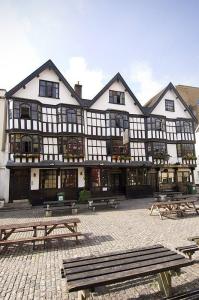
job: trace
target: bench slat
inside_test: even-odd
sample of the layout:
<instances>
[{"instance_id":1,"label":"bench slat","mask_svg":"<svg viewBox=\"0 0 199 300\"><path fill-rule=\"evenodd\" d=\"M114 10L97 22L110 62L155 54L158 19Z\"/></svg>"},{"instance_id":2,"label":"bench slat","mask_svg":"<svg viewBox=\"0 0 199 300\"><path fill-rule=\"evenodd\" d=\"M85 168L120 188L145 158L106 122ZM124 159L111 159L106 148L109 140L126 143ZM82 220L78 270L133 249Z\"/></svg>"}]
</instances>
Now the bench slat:
<instances>
[{"instance_id":1,"label":"bench slat","mask_svg":"<svg viewBox=\"0 0 199 300\"><path fill-rule=\"evenodd\" d=\"M64 238L71 237L76 237L82 235L82 233L78 232L76 232L74 233L61 234L55 235L44 236L34 237L26 238L22 239L12 240L4 240L0 241L0 246L3 245L12 244L23 243L35 241L40 241L54 239Z\"/></svg>"},{"instance_id":2,"label":"bench slat","mask_svg":"<svg viewBox=\"0 0 199 300\"><path fill-rule=\"evenodd\" d=\"M169 270L174 270L178 268L187 266L192 264L193 263L187 260L189 259L183 258L176 260L172 261L168 261L164 263L161 263L150 266L146 266L135 269L110 274L92 277L93 278L88 278L80 280L76 280L69 282L68 283L68 291L76 291L80 290L89 289L93 287L102 285L114 283L148 275L155 274ZM68 275L67 278L68 280Z\"/></svg>"},{"instance_id":3,"label":"bench slat","mask_svg":"<svg viewBox=\"0 0 199 300\"><path fill-rule=\"evenodd\" d=\"M173 260L181 259L182 257L174 252L169 255L168 254L165 258L165 253L161 253L156 257L153 255L149 255L145 257L145 260L142 260L142 257L133 258L124 260L122 260L120 265L119 261L114 263L114 262L104 264L100 264L96 266L89 266L86 270L86 267L80 268L74 268L71 273L66 269L65 271L67 275L67 279L68 281L72 280L76 280L82 278L87 278L100 275L113 273L130 270L130 269L134 269L146 266L150 266L154 264L159 263L165 262Z\"/></svg>"},{"instance_id":4,"label":"bench slat","mask_svg":"<svg viewBox=\"0 0 199 300\"><path fill-rule=\"evenodd\" d=\"M192 300L199 299L199 289L197 289L195 290L189 291L185 293L180 294L167 298L169 300Z\"/></svg>"},{"instance_id":5,"label":"bench slat","mask_svg":"<svg viewBox=\"0 0 199 300\"><path fill-rule=\"evenodd\" d=\"M114 256L100 258L96 258L94 257L93 259L79 262L74 262L66 264L64 262L64 267L69 271L73 272L73 268L75 268L75 272L78 267L82 268L83 270L85 266L88 270L91 266L92 269L97 268L101 264L105 265L106 263L115 265L116 263L122 264L122 259L126 260L127 259L134 259L138 258L144 260L149 256L147 255L154 255L154 253L157 257L159 254L164 253L165 256L172 251L169 250L164 248L156 248L158 249L147 250L140 252L135 252L131 253L121 254Z\"/></svg>"},{"instance_id":6,"label":"bench slat","mask_svg":"<svg viewBox=\"0 0 199 300\"><path fill-rule=\"evenodd\" d=\"M103 259L107 257L113 257L119 255L121 255L129 253L138 253L142 254L142 252L147 250L151 251L153 249L164 249L166 248L161 245L154 245L154 246L138 248L126 250L121 252L122 251L118 251L102 254L99 255L101 256L91 256L77 257L68 259L64 259L63 262L65 265L66 263L68 264L76 262L81 264L84 261L89 261L95 259Z\"/></svg>"}]
</instances>

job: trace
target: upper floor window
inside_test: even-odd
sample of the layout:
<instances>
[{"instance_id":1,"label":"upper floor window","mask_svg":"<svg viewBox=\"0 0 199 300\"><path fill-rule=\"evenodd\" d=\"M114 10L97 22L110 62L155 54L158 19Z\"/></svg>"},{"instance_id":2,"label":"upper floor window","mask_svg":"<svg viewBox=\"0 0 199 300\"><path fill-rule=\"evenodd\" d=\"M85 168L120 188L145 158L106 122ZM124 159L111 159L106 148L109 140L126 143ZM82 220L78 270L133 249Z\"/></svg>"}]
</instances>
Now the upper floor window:
<instances>
[{"instance_id":1,"label":"upper floor window","mask_svg":"<svg viewBox=\"0 0 199 300\"><path fill-rule=\"evenodd\" d=\"M150 130L154 130L165 131L166 127L166 124L165 119L163 119L156 117L148 117L147 120L147 129Z\"/></svg>"},{"instance_id":2,"label":"upper floor window","mask_svg":"<svg viewBox=\"0 0 199 300\"><path fill-rule=\"evenodd\" d=\"M179 133L193 133L193 125L191 121L186 121L180 120L182 121L176 121L176 132Z\"/></svg>"},{"instance_id":3,"label":"upper floor window","mask_svg":"<svg viewBox=\"0 0 199 300\"><path fill-rule=\"evenodd\" d=\"M165 99L165 110L167 111L174 112L175 111L174 102L175 101L171 100Z\"/></svg>"},{"instance_id":4,"label":"upper floor window","mask_svg":"<svg viewBox=\"0 0 199 300\"><path fill-rule=\"evenodd\" d=\"M129 155L129 144L127 144L123 145L122 140L118 139L117 140L115 139L116 140L107 141L107 154L110 155Z\"/></svg>"},{"instance_id":5,"label":"upper floor window","mask_svg":"<svg viewBox=\"0 0 199 300\"><path fill-rule=\"evenodd\" d=\"M109 90L109 103L117 104L121 104L124 105L125 103L125 96L124 92Z\"/></svg>"},{"instance_id":6,"label":"upper floor window","mask_svg":"<svg viewBox=\"0 0 199 300\"><path fill-rule=\"evenodd\" d=\"M194 144L177 144L177 153L178 157L186 157L191 159L191 158L195 157Z\"/></svg>"},{"instance_id":7,"label":"upper floor window","mask_svg":"<svg viewBox=\"0 0 199 300\"><path fill-rule=\"evenodd\" d=\"M163 156L167 153L166 144L161 142L153 142L151 143L152 142L148 143L148 155L151 156L156 157Z\"/></svg>"},{"instance_id":8,"label":"upper floor window","mask_svg":"<svg viewBox=\"0 0 199 300\"><path fill-rule=\"evenodd\" d=\"M60 137L58 143L59 141L59 152L65 155L65 156L72 157L79 157L83 156L83 139L80 137Z\"/></svg>"},{"instance_id":9,"label":"upper floor window","mask_svg":"<svg viewBox=\"0 0 199 300\"><path fill-rule=\"evenodd\" d=\"M59 122L71 123L76 124L82 124L83 118L82 114L82 110L77 108L72 108L62 107L58 109L58 118Z\"/></svg>"},{"instance_id":10,"label":"upper floor window","mask_svg":"<svg viewBox=\"0 0 199 300\"><path fill-rule=\"evenodd\" d=\"M20 107L20 118L23 119L29 119L30 117L30 106L25 104L22 104Z\"/></svg>"},{"instance_id":11,"label":"upper floor window","mask_svg":"<svg viewBox=\"0 0 199 300\"><path fill-rule=\"evenodd\" d=\"M10 152L13 153L23 154L34 153L40 153L41 142L41 138L37 135L28 135L16 134L12 134L10 137Z\"/></svg>"},{"instance_id":12,"label":"upper floor window","mask_svg":"<svg viewBox=\"0 0 199 300\"><path fill-rule=\"evenodd\" d=\"M41 80L39 82L39 96L44 97L59 98L59 83L49 81Z\"/></svg>"},{"instance_id":13,"label":"upper floor window","mask_svg":"<svg viewBox=\"0 0 199 300\"><path fill-rule=\"evenodd\" d=\"M110 113L110 127L126 129L130 128L129 127L129 122L127 114L121 113Z\"/></svg>"}]
</instances>

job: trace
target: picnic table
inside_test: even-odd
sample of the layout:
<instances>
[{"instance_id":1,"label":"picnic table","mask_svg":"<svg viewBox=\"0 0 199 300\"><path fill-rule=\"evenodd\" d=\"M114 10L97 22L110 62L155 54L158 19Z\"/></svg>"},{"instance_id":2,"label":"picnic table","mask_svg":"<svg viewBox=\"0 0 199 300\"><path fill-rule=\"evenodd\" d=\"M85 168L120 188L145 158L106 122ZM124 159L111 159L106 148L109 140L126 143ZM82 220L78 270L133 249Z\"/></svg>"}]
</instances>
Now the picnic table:
<instances>
[{"instance_id":1,"label":"picnic table","mask_svg":"<svg viewBox=\"0 0 199 300\"><path fill-rule=\"evenodd\" d=\"M167 297L172 294L171 285L171 276L175 273L179 274L180 268L191 265L194 261L189 260L183 256L161 245L155 245L137 249L133 249L94 256L81 257L68 259L63 261L62 277L67 279L67 284L68 292L78 291L78 299L85 300L89 296L90 292L95 290L96 287L125 281L136 278L152 275L158 275L157 278L160 289Z\"/></svg>"},{"instance_id":2,"label":"picnic table","mask_svg":"<svg viewBox=\"0 0 199 300\"><path fill-rule=\"evenodd\" d=\"M107 205L105 206L110 207L117 208L120 203L120 201L117 197L113 196L109 197L103 197L89 198L88 203L88 209L92 209L90 210L95 211L96 207L96 206Z\"/></svg>"},{"instance_id":3,"label":"picnic table","mask_svg":"<svg viewBox=\"0 0 199 300\"><path fill-rule=\"evenodd\" d=\"M78 211L77 202L76 200L65 200L61 201L58 200L54 201L45 201L43 204L45 208L45 215L48 216L52 216L52 211L59 210L65 210L66 208L70 208L72 213L73 214L77 214Z\"/></svg>"},{"instance_id":4,"label":"picnic table","mask_svg":"<svg viewBox=\"0 0 199 300\"><path fill-rule=\"evenodd\" d=\"M77 225L81 221L77 218L73 218L69 219L56 220L44 221L40 221L24 223L12 224L6 224L0 226L0 247L12 244L25 243L29 242L33 242L33 249L35 245L35 241L44 241L44 245L47 240L57 239L64 238L75 237L77 242L81 233L77 231ZM29 231L33 233L33 235L29 237L23 238L16 238L11 240L7 239L14 234L20 232L25 232ZM52 234L54 230L60 228L64 228L69 229L67 233L56 234ZM44 233L38 235L39 231L41 231Z\"/></svg>"},{"instance_id":5,"label":"picnic table","mask_svg":"<svg viewBox=\"0 0 199 300\"><path fill-rule=\"evenodd\" d=\"M181 198L180 198L177 200L157 202L153 202L151 207L150 210L150 214L151 216L153 212L155 209L158 213L160 217L161 220L163 216L167 216L173 214L175 214L180 217L183 217L186 212L194 212L198 214L199 207L198 209L195 204L197 201L197 199L195 198L188 198L188 200L187 197L183 199Z\"/></svg>"}]
</instances>

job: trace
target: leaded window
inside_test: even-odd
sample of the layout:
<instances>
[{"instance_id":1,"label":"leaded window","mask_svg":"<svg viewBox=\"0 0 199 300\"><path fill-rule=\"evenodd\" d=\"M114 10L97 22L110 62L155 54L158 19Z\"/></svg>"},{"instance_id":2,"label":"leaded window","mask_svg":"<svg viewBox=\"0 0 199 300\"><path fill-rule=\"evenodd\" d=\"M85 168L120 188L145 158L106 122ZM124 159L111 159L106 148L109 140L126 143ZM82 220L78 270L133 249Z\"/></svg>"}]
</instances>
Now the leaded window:
<instances>
[{"instance_id":1,"label":"leaded window","mask_svg":"<svg viewBox=\"0 0 199 300\"><path fill-rule=\"evenodd\" d=\"M193 125L191 121L179 120L181 121L176 121L176 132L179 133L193 133Z\"/></svg>"},{"instance_id":2,"label":"leaded window","mask_svg":"<svg viewBox=\"0 0 199 300\"><path fill-rule=\"evenodd\" d=\"M148 117L147 120L147 128L148 130L152 130L165 131L166 127L165 124L165 122L166 124L165 119L160 118L156 117Z\"/></svg>"},{"instance_id":3,"label":"leaded window","mask_svg":"<svg viewBox=\"0 0 199 300\"><path fill-rule=\"evenodd\" d=\"M129 155L129 144L123 145L122 140L116 139L118 140L114 139L116 140L107 141L107 154L110 155Z\"/></svg>"},{"instance_id":4,"label":"leaded window","mask_svg":"<svg viewBox=\"0 0 199 300\"><path fill-rule=\"evenodd\" d=\"M48 81L44 80L40 80L39 83L39 96L44 97L59 98L59 83L55 82Z\"/></svg>"},{"instance_id":5,"label":"leaded window","mask_svg":"<svg viewBox=\"0 0 199 300\"><path fill-rule=\"evenodd\" d=\"M167 111L174 112L175 110L174 104L174 100L171 100L165 99L165 110Z\"/></svg>"},{"instance_id":6,"label":"leaded window","mask_svg":"<svg viewBox=\"0 0 199 300\"><path fill-rule=\"evenodd\" d=\"M59 152L66 156L71 157L82 157L83 155L83 139L80 137L60 137L59 140Z\"/></svg>"},{"instance_id":7,"label":"leaded window","mask_svg":"<svg viewBox=\"0 0 199 300\"><path fill-rule=\"evenodd\" d=\"M124 105L125 103L125 94L124 92L109 90L109 102L115 104L120 104Z\"/></svg>"},{"instance_id":8,"label":"leaded window","mask_svg":"<svg viewBox=\"0 0 199 300\"><path fill-rule=\"evenodd\" d=\"M192 158L193 159L195 157L194 144L177 144L177 153L178 157L186 157L187 159L190 158L190 159Z\"/></svg>"},{"instance_id":9,"label":"leaded window","mask_svg":"<svg viewBox=\"0 0 199 300\"><path fill-rule=\"evenodd\" d=\"M30 114L30 106L25 104L22 104L20 107L20 118L23 119L29 119L31 117Z\"/></svg>"},{"instance_id":10,"label":"leaded window","mask_svg":"<svg viewBox=\"0 0 199 300\"><path fill-rule=\"evenodd\" d=\"M15 99L13 107L14 111L14 118L17 119L24 119L41 120L42 118L41 105L37 103L31 102L27 103L20 101L16 101Z\"/></svg>"},{"instance_id":11,"label":"leaded window","mask_svg":"<svg viewBox=\"0 0 199 300\"><path fill-rule=\"evenodd\" d=\"M161 142L149 142L148 145L148 155L151 156L156 157L156 156L158 157L166 155L167 151L166 146L166 144Z\"/></svg>"},{"instance_id":12,"label":"leaded window","mask_svg":"<svg viewBox=\"0 0 199 300\"><path fill-rule=\"evenodd\" d=\"M55 170L49 169L51 170L44 169L46 170L40 170L40 188L43 189L50 189L57 188L57 171Z\"/></svg>"},{"instance_id":13,"label":"leaded window","mask_svg":"<svg viewBox=\"0 0 199 300\"><path fill-rule=\"evenodd\" d=\"M78 108L73 108L61 107L60 109L59 107L58 114L59 112L58 118L59 122L69 123L76 124L82 124L83 120L82 110Z\"/></svg>"},{"instance_id":14,"label":"leaded window","mask_svg":"<svg viewBox=\"0 0 199 300\"><path fill-rule=\"evenodd\" d=\"M127 185L130 186L138 185L142 185L146 184L146 179L147 179L146 175L146 170L142 168L137 168L135 169L129 169L127 172Z\"/></svg>"},{"instance_id":15,"label":"leaded window","mask_svg":"<svg viewBox=\"0 0 199 300\"><path fill-rule=\"evenodd\" d=\"M37 135L29 135L15 134L11 134L10 137L10 151L11 153L26 154L31 153L33 154L40 153L41 143L41 138Z\"/></svg>"},{"instance_id":16,"label":"leaded window","mask_svg":"<svg viewBox=\"0 0 199 300\"><path fill-rule=\"evenodd\" d=\"M75 169L63 169L65 170L61 170L61 187L64 188L76 188L77 186L77 170Z\"/></svg>"},{"instance_id":17,"label":"leaded window","mask_svg":"<svg viewBox=\"0 0 199 300\"><path fill-rule=\"evenodd\" d=\"M123 113L116 113L111 112L110 115L110 127L116 128L127 129L129 128L129 119L127 114Z\"/></svg>"}]
</instances>

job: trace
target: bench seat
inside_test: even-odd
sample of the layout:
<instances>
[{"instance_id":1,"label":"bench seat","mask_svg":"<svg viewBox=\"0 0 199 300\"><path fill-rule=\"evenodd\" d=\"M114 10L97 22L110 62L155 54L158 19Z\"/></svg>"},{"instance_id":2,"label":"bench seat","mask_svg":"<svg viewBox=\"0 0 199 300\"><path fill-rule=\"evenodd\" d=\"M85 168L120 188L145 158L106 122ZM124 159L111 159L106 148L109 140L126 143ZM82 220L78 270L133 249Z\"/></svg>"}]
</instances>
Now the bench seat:
<instances>
[{"instance_id":1,"label":"bench seat","mask_svg":"<svg viewBox=\"0 0 199 300\"><path fill-rule=\"evenodd\" d=\"M1 240L0 242L0 246L8 245L13 244L23 243L39 241L45 241L55 239L65 238L74 237L79 238L77 237L83 234L79 232L70 232L72 233L63 234L51 235L35 237L24 238L13 240Z\"/></svg>"},{"instance_id":2,"label":"bench seat","mask_svg":"<svg viewBox=\"0 0 199 300\"><path fill-rule=\"evenodd\" d=\"M195 289L197 290L192 290L185 293L184 293L170 297L169 297L165 299L172 300L195 300L199 299L199 289Z\"/></svg>"}]
</instances>

